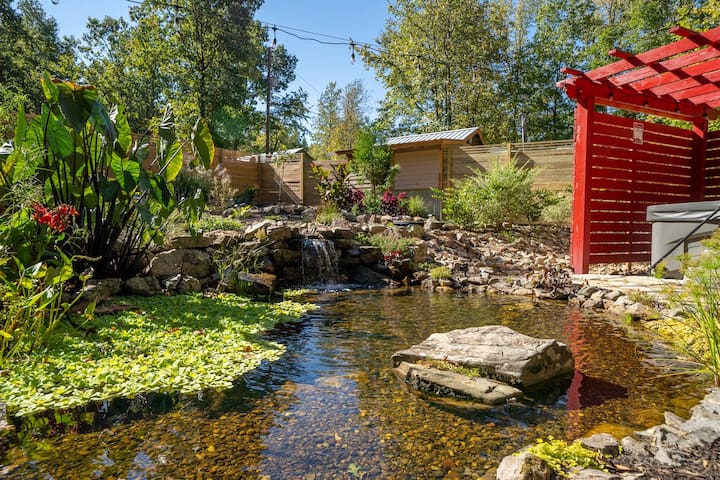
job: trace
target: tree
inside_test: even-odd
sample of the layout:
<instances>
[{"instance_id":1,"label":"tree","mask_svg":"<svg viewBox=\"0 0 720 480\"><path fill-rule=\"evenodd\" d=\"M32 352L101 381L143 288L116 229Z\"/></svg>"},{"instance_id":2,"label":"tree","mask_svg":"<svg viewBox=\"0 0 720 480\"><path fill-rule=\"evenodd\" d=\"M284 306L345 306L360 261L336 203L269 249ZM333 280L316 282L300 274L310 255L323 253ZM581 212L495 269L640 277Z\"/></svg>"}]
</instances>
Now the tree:
<instances>
[{"instance_id":1,"label":"tree","mask_svg":"<svg viewBox=\"0 0 720 480\"><path fill-rule=\"evenodd\" d=\"M72 75L67 69L74 64L73 49L73 40L67 38L59 40L57 23L53 18L48 18L37 0L18 0L15 10L9 0L0 0L0 74L0 84L17 94L23 94L28 98L30 111L36 111L40 104L42 97L40 86L40 78L45 70L55 76L66 77Z\"/></svg>"},{"instance_id":2,"label":"tree","mask_svg":"<svg viewBox=\"0 0 720 480\"><path fill-rule=\"evenodd\" d=\"M379 38L380 49L365 49L361 52L366 63L373 68L388 90L383 105L382 114L387 124L405 130L420 131L450 129L477 125L483 127L484 135L491 140L500 136L496 127L498 120L505 118L497 101L501 99L500 83L505 73L502 68L508 47L507 20L512 4L499 0L397 0L389 5L390 14L384 31Z\"/></svg>"},{"instance_id":3,"label":"tree","mask_svg":"<svg viewBox=\"0 0 720 480\"><path fill-rule=\"evenodd\" d=\"M361 80L354 80L342 88L338 88L335 82L329 83L318 99L317 114L314 121L313 139L315 143L314 150L316 158L324 156L329 152L340 150L351 149L357 138L359 130L367 123L367 112L368 95Z\"/></svg>"},{"instance_id":4,"label":"tree","mask_svg":"<svg viewBox=\"0 0 720 480\"><path fill-rule=\"evenodd\" d=\"M352 170L364 176L371 185L371 193L376 198L378 194L378 188L388 188L392 185L394 178L398 171L397 165L392 165L392 151L390 147L382 142L381 135L376 126L369 126L363 128L359 131L353 154L353 159L350 165Z\"/></svg>"}]
</instances>

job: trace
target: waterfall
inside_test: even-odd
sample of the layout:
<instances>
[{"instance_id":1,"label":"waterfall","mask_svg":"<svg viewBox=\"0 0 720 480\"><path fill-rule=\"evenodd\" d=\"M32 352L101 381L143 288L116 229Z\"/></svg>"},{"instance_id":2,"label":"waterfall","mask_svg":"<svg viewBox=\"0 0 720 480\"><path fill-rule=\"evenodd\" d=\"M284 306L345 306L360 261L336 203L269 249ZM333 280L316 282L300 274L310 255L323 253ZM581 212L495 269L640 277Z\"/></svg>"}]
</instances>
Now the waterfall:
<instances>
[{"instance_id":1,"label":"waterfall","mask_svg":"<svg viewBox=\"0 0 720 480\"><path fill-rule=\"evenodd\" d=\"M325 285L338 283L338 255L335 249L332 241L314 238L307 238L302 241L301 251L302 265L303 283L307 285L312 284L318 284Z\"/></svg>"}]
</instances>

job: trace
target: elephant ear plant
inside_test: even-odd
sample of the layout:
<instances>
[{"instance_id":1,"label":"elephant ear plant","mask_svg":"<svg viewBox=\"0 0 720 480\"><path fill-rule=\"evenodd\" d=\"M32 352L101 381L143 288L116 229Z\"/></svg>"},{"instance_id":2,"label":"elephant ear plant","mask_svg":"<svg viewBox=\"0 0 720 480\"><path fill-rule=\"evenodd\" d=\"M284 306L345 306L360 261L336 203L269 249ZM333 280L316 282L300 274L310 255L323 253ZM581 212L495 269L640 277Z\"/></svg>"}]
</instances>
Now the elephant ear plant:
<instances>
[{"instance_id":1,"label":"elephant ear plant","mask_svg":"<svg viewBox=\"0 0 720 480\"><path fill-rule=\"evenodd\" d=\"M76 268L92 267L99 276L115 275L123 278L133 275L141 265L142 256L151 242L162 243L162 226L176 209L181 209L192 226L204 207L204 200L201 194L178 200L174 193L173 183L183 166L184 144L177 141L173 113L168 105L160 120L154 149L145 136L134 140L122 108L114 107L109 110L100 102L95 88L52 79L45 75L42 85L46 100L39 115L29 120L20 108L12 153L0 157L2 174L6 184L11 176L36 178L42 187L45 205L51 208L61 205L69 205L77 211L77 238L63 246L68 254L76 259ZM193 154L190 165L209 167L214 153L214 147L208 126L204 120L198 119L191 135L190 143Z\"/></svg>"}]
</instances>

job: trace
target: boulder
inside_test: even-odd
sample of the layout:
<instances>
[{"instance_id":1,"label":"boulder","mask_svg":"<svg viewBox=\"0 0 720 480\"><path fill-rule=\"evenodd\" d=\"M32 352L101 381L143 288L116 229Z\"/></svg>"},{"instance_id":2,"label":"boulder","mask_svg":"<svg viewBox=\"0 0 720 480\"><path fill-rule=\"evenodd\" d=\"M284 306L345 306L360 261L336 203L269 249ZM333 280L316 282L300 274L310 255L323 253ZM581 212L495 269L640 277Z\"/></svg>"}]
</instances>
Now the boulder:
<instances>
[{"instance_id":1,"label":"boulder","mask_svg":"<svg viewBox=\"0 0 720 480\"><path fill-rule=\"evenodd\" d=\"M242 292L252 294L268 296L275 290L276 284L276 276L274 275L265 273L257 274L241 272L236 272L231 277L226 287L231 291L236 292Z\"/></svg>"},{"instance_id":2,"label":"boulder","mask_svg":"<svg viewBox=\"0 0 720 480\"><path fill-rule=\"evenodd\" d=\"M395 369L404 379L408 383L419 390L443 396L454 396L476 400L488 405L501 405L512 399L518 399L523 396L521 391L508 385L490 379L479 377L471 378L459 373L441 370L427 366L402 362Z\"/></svg>"},{"instance_id":3,"label":"boulder","mask_svg":"<svg viewBox=\"0 0 720 480\"><path fill-rule=\"evenodd\" d=\"M198 278L202 278L210 275L213 271L212 260L210 254L202 250L186 249L174 249L158 253L150 262L150 274L158 278L162 278L176 275L180 273Z\"/></svg>"},{"instance_id":4,"label":"boulder","mask_svg":"<svg viewBox=\"0 0 720 480\"><path fill-rule=\"evenodd\" d=\"M183 294L201 291L201 282L194 276L178 274L165 280L164 283L165 289L169 291L175 291L181 294Z\"/></svg>"},{"instance_id":5,"label":"boulder","mask_svg":"<svg viewBox=\"0 0 720 480\"><path fill-rule=\"evenodd\" d=\"M159 282L154 276L138 276L127 279L124 283L124 287L125 291L132 295L151 296L158 295L161 291L161 287Z\"/></svg>"},{"instance_id":6,"label":"boulder","mask_svg":"<svg viewBox=\"0 0 720 480\"><path fill-rule=\"evenodd\" d=\"M79 302L84 305L94 301L99 302L110 299L120 293L122 289L122 280L115 278L108 278L104 279L90 279L82 290L82 296Z\"/></svg>"},{"instance_id":7,"label":"boulder","mask_svg":"<svg viewBox=\"0 0 720 480\"><path fill-rule=\"evenodd\" d=\"M497 470L496 477L497 480L554 480L558 477L547 462L540 458L527 452L522 452L518 454L504 457Z\"/></svg>"},{"instance_id":8,"label":"boulder","mask_svg":"<svg viewBox=\"0 0 720 480\"><path fill-rule=\"evenodd\" d=\"M456 364L478 369L484 376L523 388L541 383L554 378L571 374L574 369L573 357L567 346L553 339L539 339L524 335L504 326L482 326L433 334L421 343L410 348L396 352L392 357L393 365L398 366L402 361L414 363L420 360L444 360Z\"/></svg>"},{"instance_id":9,"label":"boulder","mask_svg":"<svg viewBox=\"0 0 720 480\"><path fill-rule=\"evenodd\" d=\"M175 237L170 240L170 247L177 249L201 249L211 246L212 240L211 238L200 235L181 235Z\"/></svg>"}]
</instances>

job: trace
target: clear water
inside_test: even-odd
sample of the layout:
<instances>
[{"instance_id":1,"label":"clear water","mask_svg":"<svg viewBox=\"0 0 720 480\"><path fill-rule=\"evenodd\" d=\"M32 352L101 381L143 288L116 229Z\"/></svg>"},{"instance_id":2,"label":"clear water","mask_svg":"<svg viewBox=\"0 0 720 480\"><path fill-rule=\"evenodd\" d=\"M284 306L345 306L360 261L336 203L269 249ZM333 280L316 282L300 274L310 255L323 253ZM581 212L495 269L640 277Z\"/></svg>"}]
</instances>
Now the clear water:
<instances>
[{"instance_id":1,"label":"clear water","mask_svg":"<svg viewBox=\"0 0 720 480\"><path fill-rule=\"evenodd\" d=\"M560 303L535 303L525 298L440 295L412 289L326 293L315 299L323 307L299 323L283 326L271 335L288 346L287 355L238 381L234 390L194 397L159 396L138 408L126 404L127 411L81 433L65 428L49 438L28 436L10 451L8 478L39 479L103 478L146 479L155 478L310 479L380 478L385 479L492 478L501 457L541 437L572 438L603 431L620 436L662 422L666 410L685 416L704 394L698 379L682 375L665 376L663 353L644 332L633 332L601 316L587 315ZM557 338L569 344L576 359L577 372L568 393L547 404L511 405L488 410L471 408L466 403L442 402L416 394L391 372L390 354L419 342L434 332L489 324L503 324L532 336Z\"/></svg>"}]
</instances>

